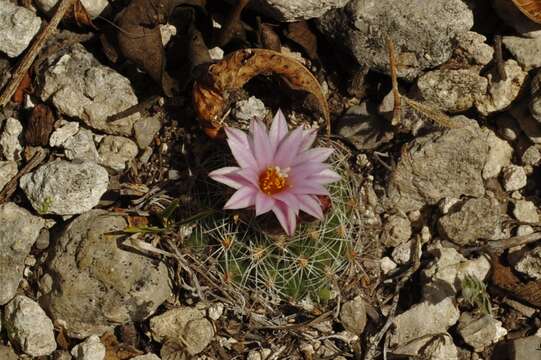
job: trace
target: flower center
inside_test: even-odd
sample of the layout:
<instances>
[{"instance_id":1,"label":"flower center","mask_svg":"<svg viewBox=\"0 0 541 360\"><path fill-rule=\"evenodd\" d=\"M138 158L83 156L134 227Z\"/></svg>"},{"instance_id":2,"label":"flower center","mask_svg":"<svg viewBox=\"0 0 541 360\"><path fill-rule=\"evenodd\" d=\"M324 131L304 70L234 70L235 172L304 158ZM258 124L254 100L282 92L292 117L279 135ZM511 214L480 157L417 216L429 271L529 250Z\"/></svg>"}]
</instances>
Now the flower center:
<instances>
[{"instance_id":1,"label":"flower center","mask_svg":"<svg viewBox=\"0 0 541 360\"><path fill-rule=\"evenodd\" d=\"M268 195L275 194L281 192L289 186L287 179L288 176L287 171L289 169L283 170L276 166L269 166L260 174L259 179L259 186L261 191Z\"/></svg>"}]
</instances>

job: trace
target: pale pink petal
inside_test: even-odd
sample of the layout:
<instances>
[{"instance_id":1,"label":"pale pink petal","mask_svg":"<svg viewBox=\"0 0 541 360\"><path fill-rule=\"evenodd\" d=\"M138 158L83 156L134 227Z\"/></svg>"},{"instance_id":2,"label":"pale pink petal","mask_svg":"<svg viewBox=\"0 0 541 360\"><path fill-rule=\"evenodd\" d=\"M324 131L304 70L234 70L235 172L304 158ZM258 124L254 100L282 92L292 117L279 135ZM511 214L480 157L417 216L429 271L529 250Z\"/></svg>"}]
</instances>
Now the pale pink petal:
<instances>
[{"instance_id":1,"label":"pale pink petal","mask_svg":"<svg viewBox=\"0 0 541 360\"><path fill-rule=\"evenodd\" d=\"M322 210L320 201L313 196L309 195L297 195L297 200L300 206L300 209L306 213L322 221L324 215Z\"/></svg>"},{"instance_id":2,"label":"pale pink petal","mask_svg":"<svg viewBox=\"0 0 541 360\"><path fill-rule=\"evenodd\" d=\"M275 202L274 199L261 192L258 192L256 196L255 204L256 216L258 216L268 212L269 211L275 206Z\"/></svg>"},{"instance_id":3,"label":"pale pink petal","mask_svg":"<svg viewBox=\"0 0 541 360\"><path fill-rule=\"evenodd\" d=\"M254 186L255 187L259 189L259 175L254 168L250 167L248 168L244 168L237 171L237 175Z\"/></svg>"},{"instance_id":4,"label":"pale pink petal","mask_svg":"<svg viewBox=\"0 0 541 360\"><path fill-rule=\"evenodd\" d=\"M299 206L297 199L295 195L288 191L285 191L272 195L273 198L280 201L284 203L295 212L297 215L300 209Z\"/></svg>"},{"instance_id":5,"label":"pale pink petal","mask_svg":"<svg viewBox=\"0 0 541 360\"><path fill-rule=\"evenodd\" d=\"M293 165L301 164L309 161L318 162L323 162L327 160L329 156L333 153L334 150L332 148L318 147L317 148L313 148L303 152L297 157L293 163Z\"/></svg>"},{"instance_id":6,"label":"pale pink petal","mask_svg":"<svg viewBox=\"0 0 541 360\"><path fill-rule=\"evenodd\" d=\"M227 127L225 130L227 137L227 141L230 148L234 157L238 164L242 167L253 167L257 164L252 152L246 133L238 129Z\"/></svg>"},{"instance_id":7,"label":"pale pink petal","mask_svg":"<svg viewBox=\"0 0 541 360\"><path fill-rule=\"evenodd\" d=\"M265 126L260 120L255 120L251 122L254 124L253 145L254 154L260 169L269 166L271 161L274 154L271 144L271 142Z\"/></svg>"},{"instance_id":8,"label":"pale pink petal","mask_svg":"<svg viewBox=\"0 0 541 360\"><path fill-rule=\"evenodd\" d=\"M337 173L330 169L327 169L315 175L309 177L305 179L305 181L310 182L315 182L324 185L332 183L340 180L342 178Z\"/></svg>"},{"instance_id":9,"label":"pale pink petal","mask_svg":"<svg viewBox=\"0 0 541 360\"><path fill-rule=\"evenodd\" d=\"M296 227L296 215L291 208L290 208L284 203L280 201L276 201L274 208L272 209L282 227L285 231L287 235L291 236L294 232Z\"/></svg>"},{"instance_id":10,"label":"pale pink petal","mask_svg":"<svg viewBox=\"0 0 541 360\"><path fill-rule=\"evenodd\" d=\"M273 160L274 164L278 166L283 169L290 167L293 161L297 157L301 147L302 135L302 128L297 128L290 133L279 145Z\"/></svg>"},{"instance_id":11,"label":"pale pink petal","mask_svg":"<svg viewBox=\"0 0 541 360\"><path fill-rule=\"evenodd\" d=\"M224 184L230 187L237 189L247 185L249 181L247 181L238 175L239 167L225 167L213 171L209 173L209 177L216 181Z\"/></svg>"},{"instance_id":12,"label":"pale pink petal","mask_svg":"<svg viewBox=\"0 0 541 360\"><path fill-rule=\"evenodd\" d=\"M273 119L270 130L269 135L274 154L276 151L280 142L285 138L288 132L288 128L286 119L282 111L279 108L276 114Z\"/></svg>"},{"instance_id":13,"label":"pale pink petal","mask_svg":"<svg viewBox=\"0 0 541 360\"><path fill-rule=\"evenodd\" d=\"M234 193L224 206L224 209L239 209L249 207L254 205L255 203L256 194L258 193L257 189L250 187L242 187Z\"/></svg>"},{"instance_id":14,"label":"pale pink petal","mask_svg":"<svg viewBox=\"0 0 541 360\"><path fill-rule=\"evenodd\" d=\"M317 130L315 129L310 129L308 130L303 130L303 139L301 145L301 149L304 150L308 150L313 144L317 136Z\"/></svg>"},{"instance_id":15,"label":"pale pink petal","mask_svg":"<svg viewBox=\"0 0 541 360\"><path fill-rule=\"evenodd\" d=\"M317 183L314 183L306 182L304 183L298 184L294 184L290 190L289 191L297 195L324 195L328 196L330 195L327 189L321 185Z\"/></svg>"},{"instance_id":16,"label":"pale pink petal","mask_svg":"<svg viewBox=\"0 0 541 360\"><path fill-rule=\"evenodd\" d=\"M317 175L327 169L328 169L328 164L317 162L308 162L306 163L300 164L292 167L290 170L288 175L290 180L293 184L300 182L304 182L306 178Z\"/></svg>"}]
</instances>

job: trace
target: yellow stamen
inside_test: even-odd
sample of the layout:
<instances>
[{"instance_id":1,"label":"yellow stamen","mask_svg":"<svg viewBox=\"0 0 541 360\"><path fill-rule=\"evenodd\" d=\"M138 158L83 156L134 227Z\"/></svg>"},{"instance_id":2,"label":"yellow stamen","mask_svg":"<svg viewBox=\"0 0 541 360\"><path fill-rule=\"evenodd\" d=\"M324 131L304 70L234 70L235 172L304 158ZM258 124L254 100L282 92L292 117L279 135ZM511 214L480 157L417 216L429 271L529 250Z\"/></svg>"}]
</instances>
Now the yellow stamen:
<instances>
[{"instance_id":1,"label":"yellow stamen","mask_svg":"<svg viewBox=\"0 0 541 360\"><path fill-rule=\"evenodd\" d=\"M262 192L268 195L272 195L281 192L286 189L289 185L287 178L287 171L283 171L277 166L272 167L270 166L261 173L259 177L259 186Z\"/></svg>"}]
</instances>

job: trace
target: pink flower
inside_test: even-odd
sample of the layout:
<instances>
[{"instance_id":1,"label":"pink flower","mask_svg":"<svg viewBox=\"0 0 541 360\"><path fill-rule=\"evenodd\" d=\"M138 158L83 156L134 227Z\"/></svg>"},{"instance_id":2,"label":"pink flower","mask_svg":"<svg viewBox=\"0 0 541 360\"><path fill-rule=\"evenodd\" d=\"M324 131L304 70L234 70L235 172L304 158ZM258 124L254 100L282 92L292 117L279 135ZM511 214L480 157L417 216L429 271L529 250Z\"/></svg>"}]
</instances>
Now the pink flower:
<instances>
[{"instance_id":1,"label":"pink flower","mask_svg":"<svg viewBox=\"0 0 541 360\"><path fill-rule=\"evenodd\" d=\"M316 139L316 131L299 128L289 132L284 114L279 110L274 118L269 132L260 120L252 120L248 134L236 128L226 128L227 142L239 167L225 167L212 172L208 175L213 179L237 190L223 207L227 209L238 209L255 206L256 217L272 210L287 234L292 236L296 227L297 216L300 210L318 219L323 219L323 210L317 195L330 195L324 185L340 180L340 176L329 168L328 164L324 163L333 152L331 148L320 147L310 148Z\"/></svg>"}]
</instances>

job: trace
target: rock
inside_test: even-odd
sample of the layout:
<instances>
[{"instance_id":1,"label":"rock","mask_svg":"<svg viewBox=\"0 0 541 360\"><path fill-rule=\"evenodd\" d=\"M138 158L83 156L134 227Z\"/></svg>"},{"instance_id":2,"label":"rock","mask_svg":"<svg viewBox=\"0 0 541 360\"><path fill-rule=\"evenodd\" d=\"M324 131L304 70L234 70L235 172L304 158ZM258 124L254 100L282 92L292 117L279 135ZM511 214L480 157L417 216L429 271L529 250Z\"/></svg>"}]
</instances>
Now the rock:
<instances>
[{"instance_id":1,"label":"rock","mask_svg":"<svg viewBox=\"0 0 541 360\"><path fill-rule=\"evenodd\" d=\"M486 37L478 33L471 31L460 33L456 36L455 40L457 43L457 49L454 51L459 51L461 56L465 58L469 64L483 66L488 64L492 59L494 53L494 49L490 45L486 44Z\"/></svg>"},{"instance_id":2,"label":"rock","mask_svg":"<svg viewBox=\"0 0 541 360\"><path fill-rule=\"evenodd\" d=\"M17 164L15 161L0 161L0 192L4 188L7 183L18 173L18 169Z\"/></svg>"},{"instance_id":3,"label":"rock","mask_svg":"<svg viewBox=\"0 0 541 360\"><path fill-rule=\"evenodd\" d=\"M382 273L386 275L387 274L389 273L397 267L397 265L393 260L386 256L380 259L380 266Z\"/></svg>"},{"instance_id":4,"label":"rock","mask_svg":"<svg viewBox=\"0 0 541 360\"><path fill-rule=\"evenodd\" d=\"M294 1L286 0L254 0L250 2L249 7L254 10L273 18L278 21L283 22L290 22L310 19L311 18L318 18L331 9L343 7L349 0L298 0ZM233 0L228 0L231 4Z\"/></svg>"},{"instance_id":5,"label":"rock","mask_svg":"<svg viewBox=\"0 0 541 360\"><path fill-rule=\"evenodd\" d=\"M98 149L100 161L99 164L115 171L121 171L125 170L127 165L138 155L138 147L136 143L127 138L119 136L105 136L101 142Z\"/></svg>"},{"instance_id":6,"label":"rock","mask_svg":"<svg viewBox=\"0 0 541 360\"><path fill-rule=\"evenodd\" d=\"M513 116L507 113L500 113L496 118L496 124L498 127L498 134L506 140L509 141L515 141L518 137L521 132L520 126Z\"/></svg>"},{"instance_id":7,"label":"rock","mask_svg":"<svg viewBox=\"0 0 541 360\"><path fill-rule=\"evenodd\" d=\"M453 341L453 338L447 333L443 333L438 341L434 341L429 344L421 349L418 359L421 360L458 360L458 351Z\"/></svg>"},{"instance_id":8,"label":"rock","mask_svg":"<svg viewBox=\"0 0 541 360\"><path fill-rule=\"evenodd\" d=\"M538 70L532 79L531 84L530 91L531 99L529 105L530 112L533 117L537 122L541 123L541 70Z\"/></svg>"},{"instance_id":9,"label":"rock","mask_svg":"<svg viewBox=\"0 0 541 360\"><path fill-rule=\"evenodd\" d=\"M532 142L536 144L541 144L541 122L534 118L533 114L530 112L528 102L524 100L521 101L519 101L509 109L509 112L519 125L521 130L525 133ZM537 100L533 97L532 103Z\"/></svg>"},{"instance_id":10,"label":"rock","mask_svg":"<svg viewBox=\"0 0 541 360\"><path fill-rule=\"evenodd\" d=\"M397 315L393 321L394 329L390 337L390 346L392 354L413 356L418 354L420 349L431 341L431 335L439 335L446 332L448 328L455 324L459 317L460 313L455 304L453 297L448 297L435 304L428 301L423 302L415 305L401 314Z\"/></svg>"},{"instance_id":11,"label":"rock","mask_svg":"<svg viewBox=\"0 0 541 360\"><path fill-rule=\"evenodd\" d=\"M81 4L84 8L91 19L94 19L104 12L108 5L108 0L81 0ZM52 15L53 11L59 0L37 0L36 4L40 9L48 15Z\"/></svg>"},{"instance_id":12,"label":"rock","mask_svg":"<svg viewBox=\"0 0 541 360\"><path fill-rule=\"evenodd\" d=\"M393 137L393 133L388 126L386 121L377 115L377 109L371 104L364 102L359 105L349 108L346 112L340 119L336 125L336 132L341 136L347 139L354 145L357 150L369 150L374 149L385 143L389 142Z\"/></svg>"},{"instance_id":13,"label":"rock","mask_svg":"<svg viewBox=\"0 0 541 360\"><path fill-rule=\"evenodd\" d=\"M528 225L521 225L517 227L516 235L519 236L528 235L534 233L535 231L532 226Z\"/></svg>"},{"instance_id":14,"label":"rock","mask_svg":"<svg viewBox=\"0 0 541 360\"><path fill-rule=\"evenodd\" d=\"M490 3L500 18L504 20L506 24L512 26L517 32L523 36L532 37L537 37L541 36L541 25L536 23L531 20L520 11L513 2L510 2L506 0L495 0Z\"/></svg>"},{"instance_id":15,"label":"rock","mask_svg":"<svg viewBox=\"0 0 541 360\"><path fill-rule=\"evenodd\" d=\"M506 191L515 191L520 189L526 186L527 181L527 177L524 168L516 165L510 165L503 168L502 175L502 183Z\"/></svg>"},{"instance_id":16,"label":"rock","mask_svg":"<svg viewBox=\"0 0 541 360\"><path fill-rule=\"evenodd\" d=\"M210 58L215 61L222 60L224 56L224 52L223 49L217 46L208 50Z\"/></svg>"},{"instance_id":17,"label":"rock","mask_svg":"<svg viewBox=\"0 0 541 360\"><path fill-rule=\"evenodd\" d=\"M411 239L410 241L403 243L399 245L394 248L391 254L392 259L398 264L403 265L407 263L411 260L411 249L413 245L413 243Z\"/></svg>"},{"instance_id":18,"label":"rock","mask_svg":"<svg viewBox=\"0 0 541 360\"><path fill-rule=\"evenodd\" d=\"M434 105L444 111L452 113L463 112L473 107L474 103L486 93L488 84L488 80L480 75L473 69L462 69L454 70L451 69L447 70L437 70L429 71L417 79L417 89L422 100Z\"/></svg>"},{"instance_id":19,"label":"rock","mask_svg":"<svg viewBox=\"0 0 541 360\"><path fill-rule=\"evenodd\" d=\"M131 360L161 360L158 356L154 354L148 353L149 354L141 355L137 356L132 358Z\"/></svg>"},{"instance_id":20,"label":"rock","mask_svg":"<svg viewBox=\"0 0 541 360\"><path fill-rule=\"evenodd\" d=\"M83 342L74 347L71 351L71 355L73 356L75 360L104 360L106 353L106 348L101 342L99 337L95 335L92 335Z\"/></svg>"},{"instance_id":21,"label":"rock","mask_svg":"<svg viewBox=\"0 0 541 360\"><path fill-rule=\"evenodd\" d=\"M216 321L221 317L224 311L224 304L220 303L215 303L208 308L207 312L210 319Z\"/></svg>"},{"instance_id":22,"label":"rock","mask_svg":"<svg viewBox=\"0 0 541 360\"><path fill-rule=\"evenodd\" d=\"M474 198L466 200L460 208L441 217L438 222L438 228L441 235L459 245L469 245L481 239L493 239L502 234L501 225L502 217L503 213L498 202L495 199L482 197L484 198Z\"/></svg>"},{"instance_id":23,"label":"rock","mask_svg":"<svg viewBox=\"0 0 541 360\"><path fill-rule=\"evenodd\" d=\"M4 87L7 82L11 77L11 69L12 67L10 63L6 58L0 57L0 89Z\"/></svg>"},{"instance_id":24,"label":"rock","mask_svg":"<svg viewBox=\"0 0 541 360\"><path fill-rule=\"evenodd\" d=\"M533 202L524 200L520 200L515 202L513 212L513 214L518 221L526 223L535 223L539 222L539 216L537 212L537 208Z\"/></svg>"},{"instance_id":25,"label":"rock","mask_svg":"<svg viewBox=\"0 0 541 360\"><path fill-rule=\"evenodd\" d=\"M71 355L68 351L62 350L58 350L53 353L53 360L72 360L72 356Z\"/></svg>"},{"instance_id":26,"label":"rock","mask_svg":"<svg viewBox=\"0 0 541 360\"><path fill-rule=\"evenodd\" d=\"M39 17L31 11L21 6L18 6L7 0L0 0L0 51L13 58L19 56L28 46L41 27L41 21Z\"/></svg>"},{"instance_id":27,"label":"rock","mask_svg":"<svg viewBox=\"0 0 541 360\"><path fill-rule=\"evenodd\" d=\"M507 60L504 64L504 68L508 79L504 80L499 79L496 68L493 68L490 73L487 74L488 82L488 92L482 97L477 100L475 105L479 113L486 116L494 112L503 110L510 106L512 102L516 99L521 89L527 74L514 60Z\"/></svg>"},{"instance_id":28,"label":"rock","mask_svg":"<svg viewBox=\"0 0 541 360\"><path fill-rule=\"evenodd\" d=\"M343 8L330 11L319 19L320 30L336 44L343 44L348 47L360 64L380 72L389 73L388 56L386 43L389 36L396 49L400 49L397 60L402 66L398 67L398 76L411 80L418 76L425 69L432 68L444 63L450 58L454 47L453 40L455 36L469 30L473 25L473 14L466 4L459 0L425 0L413 2L397 2L393 0L370 1L360 0L352 0Z\"/></svg>"},{"instance_id":29,"label":"rock","mask_svg":"<svg viewBox=\"0 0 541 360\"><path fill-rule=\"evenodd\" d=\"M493 132L489 130L485 130L487 135L487 142L490 148L485 165L483 171L482 175L484 179L496 177L500 174L502 168L506 166L511 164L511 160L513 153L513 149L507 141L503 140L496 136Z\"/></svg>"},{"instance_id":30,"label":"rock","mask_svg":"<svg viewBox=\"0 0 541 360\"><path fill-rule=\"evenodd\" d=\"M490 314L477 319L468 313L462 313L459 320L458 327L458 332L466 343L474 348L474 351L479 352L491 344L497 342L507 334L507 330L502 327L501 321L496 320Z\"/></svg>"},{"instance_id":31,"label":"rock","mask_svg":"<svg viewBox=\"0 0 541 360\"><path fill-rule=\"evenodd\" d=\"M22 147L19 139L23 130L21 123L17 119L9 117L6 121L3 128L2 133L0 136L0 146L3 154L6 160L19 160Z\"/></svg>"},{"instance_id":32,"label":"rock","mask_svg":"<svg viewBox=\"0 0 541 360\"><path fill-rule=\"evenodd\" d=\"M74 136L79 130L79 122L62 121L60 127L53 131L50 137L49 142L50 147L61 147L69 138Z\"/></svg>"},{"instance_id":33,"label":"rock","mask_svg":"<svg viewBox=\"0 0 541 360\"><path fill-rule=\"evenodd\" d=\"M20 282L23 278L24 260L30 253L31 248L40 233L40 229L44 226L44 222L41 218L34 216L29 212L13 203L5 203L0 205L0 305L4 305L14 297Z\"/></svg>"},{"instance_id":34,"label":"rock","mask_svg":"<svg viewBox=\"0 0 541 360\"><path fill-rule=\"evenodd\" d=\"M12 348L8 346L0 345L0 359L5 360L17 360L19 359L17 355L15 353Z\"/></svg>"},{"instance_id":35,"label":"rock","mask_svg":"<svg viewBox=\"0 0 541 360\"><path fill-rule=\"evenodd\" d=\"M529 251L515 264L514 269L517 271L527 275L531 278L537 280L541 280L541 246L538 246L533 249Z\"/></svg>"},{"instance_id":36,"label":"rock","mask_svg":"<svg viewBox=\"0 0 541 360\"><path fill-rule=\"evenodd\" d=\"M359 295L353 299L344 303L340 311L340 320L342 324L346 330L352 333L360 336L363 332L367 322L367 316L365 304L363 299Z\"/></svg>"},{"instance_id":37,"label":"rock","mask_svg":"<svg viewBox=\"0 0 541 360\"><path fill-rule=\"evenodd\" d=\"M150 327L153 338L159 342L163 342L168 339L176 339L180 337L184 340L184 344L188 353L193 356L203 351L214 338L214 330L212 324L204 316L204 312L198 309L190 307L180 307L168 311L161 315L154 317L150 320Z\"/></svg>"},{"instance_id":38,"label":"rock","mask_svg":"<svg viewBox=\"0 0 541 360\"><path fill-rule=\"evenodd\" d=\"M539 357L539 350L541 342L541 337L537 336L528 336L530 337L521 338L513 340L511 344L510 355L509 360L514 360L535 359Z\"/></svg>"},{"instance_id":39,"label":"rock","mask_svg":"<svg viewBox=\"0 0 541 360\"><path fill-rule=\"evenodd\" d=\"M266 108L264 103L256 97L252 96L247 99L236 102L235 107L232 114L236 119L240 121L249 122L254 119L264 119L268 112Z\"/></svg>"},{"instance_id":40,"label":"rock","mask_svg":"<svg viewBox=\"0 0 541 360\"><path fill-rule=\"evenodd\" d=\"M88 161L93 162L97 162L99 158L98 152L95 145L94 140L94 134L89 130L82 128L80 128L78 132L73 136L66 139L60 146L64 148L64 153L69 160Z\"/></svg>"},{"instance_id":41,"label":"rock","mask_svg":"<svg viewBox=\"0 0 541 360\"><path fill-rule=\"evenodd\" d=\"M134 129L135 137L137 143L140 149L144 149L149 146L150 146L154 138L161 128L161 122L159 116L151 116L153 117L142 118L136 121L134 125Z\"/></svg>"},{"instance_id":42,"label":"rock","mask_svg":"<svg viewBox=\"0 0 541 360\"><path fill-rule=\"evenodd\" d=\"M97 205L102 195L106 192L109 180L107 172L103 167L88 161L79 163L62 160L56 160L43 165L33 172L25 175L20 180L20 185L36 211L41 214L73 215L82 213L91 209Z\"/></svg>"},{"instance_id":43,"label":"rock","mask_svg":"<svg viewBox=\"0 0 541 360\"><path fill-rule=\"evenodd\" d=\"M453 206L460 202L460 199L445 197L438 203L438 207L442 215L446 214L450 211Z\"/></svg>"},{"instance_id":44,"label":"rock","mask_svg":"<svg viewBox=\"0 0 541 360\"><path fill-rule=\"evenodd\" d=\"M481 131L478 127L471 126L439 132L434 132L416 138L403 148L402 157L392 173L388 187L388 205L406 213L420 209L427 204L434 205L444 198L449 197L459 198L463 195L477 197L483 196L485 191L482 174L490 148L487 141L487 132Z\"/></svg>"},{"instance_id":45,"label":"rock","mask_svg":"<svg viewBox=\"0 0 541 360\"><path fill-rule=\"evenodd\" d=\"M79 216L66 227L56 240L52 241L47 275L51 276L53 280L52 291L41 298L41 302L55 321L59 321L65 326L68 336L78 338L85 338L91 335L99 335L119 324L142 321L153 313L169 296L171 290L166 266L161 262L133 251L123 250L118 243L124 237L114 233L127 228L127 223L124 218L101 210L92 210Z\"/></svg>"},{"instance_id":46,"label":"rock","mask_svg":"<svg viewBox=\"0 0 541 360\"><path fill-rule=\"evenodd\" d=\"M535 146L532 145L527 148L523 153L521 157L521 160L522 164L527 165L535 166L536 165L541 161L541 152L539 148Z\"/></svg>"},{"instance_id":47,"label":"rock","mask_svg":"<svg viewBox=\"0 0 541 360\"><path fill-rule=\"evenodd\" d=\"M108 67L102 65L81 44L76 44L69 47L66 52L59 52L48 59L48 67L43 75L43 85L39 91L39 95L43 101L51 101L61 113L71 117L79 118L90 127L109 134L131 136L134 121L140 117L138 113L114 122L106 122L108 117L137 104L137 99L128 79Z\"/></svg>"},{"instance_id":48,"label":"rock","mask_svg":"<svg viewBox=\"0 0 541 360\"><path fill-rule=\"evenodd\" d=\"M399 245L408 241L412 234L410 221L406 218L398 215L390 215L386 220L380 239L381 243L388 247L395 247Z\"/></svg>"},{"instance_id":49,"label":"rock","mask_svg":"<svg viewBox=\"0 0 541 360\"><path fill-rule=\"evenodd\" d=\"M531 70L535 68L541 67L541 60L538 55L541 51L541 37L535 38L527 38L515 36L503 36L502 41L505 46L522 67L527 71Z\"/></svg>"},{"instance_id":50,"label":"rock","mask_svg":"<svg viewBox=\"0 0 541 360\"><path fill-rule=\"evenodd\" d=\"M47 316L41 307L34 301L22 295L18 295L5 306L3 321L9 340L25 353L32 356L43 356L51 354L56 348L53 323Z\"/></svg>"}]
</instances>

